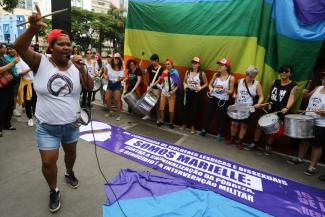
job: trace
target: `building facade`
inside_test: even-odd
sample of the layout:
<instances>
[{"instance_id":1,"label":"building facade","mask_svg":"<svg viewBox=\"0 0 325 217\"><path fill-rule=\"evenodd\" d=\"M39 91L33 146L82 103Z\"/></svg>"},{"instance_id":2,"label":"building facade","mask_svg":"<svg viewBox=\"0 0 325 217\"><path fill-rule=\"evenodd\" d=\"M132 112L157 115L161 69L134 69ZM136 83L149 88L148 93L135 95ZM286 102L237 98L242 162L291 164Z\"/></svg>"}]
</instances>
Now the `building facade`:
<instances>
[{"instance_id":1,"label":"building facade","mask_svg":"<svg viewBox=\"0 0 325 217\"><path fill-rule=\"evenodd\" d=\"M24 32L26 28L25 26L21 26L17 27L16 25L20 23L25 22L25 16L19 15L2 15L4 16L0 16L0 42L13 43L18 36L23 32Z\"/></svg>"}]
</instances>

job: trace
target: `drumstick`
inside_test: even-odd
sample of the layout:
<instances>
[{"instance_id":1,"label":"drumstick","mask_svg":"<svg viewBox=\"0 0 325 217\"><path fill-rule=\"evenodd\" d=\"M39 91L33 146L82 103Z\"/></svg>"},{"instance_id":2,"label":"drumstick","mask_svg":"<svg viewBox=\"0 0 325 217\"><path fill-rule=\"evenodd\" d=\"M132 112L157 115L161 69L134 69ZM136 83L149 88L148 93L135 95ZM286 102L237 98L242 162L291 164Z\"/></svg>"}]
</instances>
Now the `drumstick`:
<instances>
[{"instance_id":1,"label":"drumstick","mask_svg":"<svg viewBox=\"0 0 325 217\"><path fill-rule=\"evenodd\" d=\"M69 8L65 8L65 9L58 10L51 13L43 16L38 19L39 20L46 17L62 13L69 10L67 9ZM30 21L27 21L16 25L16 27L24 25L30 23Z\"/></svg>"}]
</instances>

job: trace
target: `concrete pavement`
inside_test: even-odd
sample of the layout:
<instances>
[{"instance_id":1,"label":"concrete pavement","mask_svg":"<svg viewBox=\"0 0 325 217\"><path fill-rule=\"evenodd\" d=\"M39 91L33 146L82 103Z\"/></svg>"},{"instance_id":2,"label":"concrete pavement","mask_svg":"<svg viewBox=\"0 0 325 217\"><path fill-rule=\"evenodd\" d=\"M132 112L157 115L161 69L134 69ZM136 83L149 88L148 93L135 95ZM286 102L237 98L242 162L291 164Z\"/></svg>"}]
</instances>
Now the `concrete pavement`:
<instances>
[{"instance_id":1,"label":"concrete pavement","mask_svg":"<svg viewBox=\"0 0 325 217\"><path fill-rule=\"evenodd\" d=\"M101 217L101 205L106 200L103 187L105 182L98 169L94 149L94 145L79 139L77 160L75 166L75 173L80 182L79 189L70 189L64 182L64 171L63 153L61 149L58 165L58 186L61 192L61 200L62 206L60 211L54 215L49 213L48 208L49 189L42 175L40 156L35 146L34 127L27 127L27 121L25 117L13 118L13 125L18 129L14 131L4 131L4 137L0 138L0 217L44 217L49 216L80 217ZM222 143L216 144L215 139L211 136L202 137L198 135L192 135L189 131L183 131L178 129L172 130L166 127L156 128L154 121L144 121L140 118L124 113L121 117L121 121L117 121L113 118L103 116L107 113L102 107L93 106L93 118L117 125L137 133L162 140L192 149L211 154L245 165L293 180L320 188L325 189L325 183L320 182L316 176L308 177L303 174L306 164L291 166L286 163L287 157L276 154L266 158L261 151L250 152L237 150L234 146L228 146ZM128 167L139 170L154 171L149 168L105 150L98 148L98 157L103 171L108 179L116 175L120 169ZM325 168L320 168L321 172L325 173Z\"/></svg>"}]
</instances>

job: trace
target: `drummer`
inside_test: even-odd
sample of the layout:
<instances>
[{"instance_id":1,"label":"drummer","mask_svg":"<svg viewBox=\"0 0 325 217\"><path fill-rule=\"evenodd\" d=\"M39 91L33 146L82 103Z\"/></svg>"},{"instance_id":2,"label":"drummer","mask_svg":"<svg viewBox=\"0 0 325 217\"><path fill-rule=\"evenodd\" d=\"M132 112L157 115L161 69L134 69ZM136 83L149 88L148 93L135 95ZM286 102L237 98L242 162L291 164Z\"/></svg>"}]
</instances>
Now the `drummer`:
<instances>
[{"instance_id":1,"label":"drummer","mask_svg":"<svg viewBox=\"0 0 325 217\"><path fill-rule=\"evenodd\" d=\"M312 116L315 120L315 126L314 130L315 134L315 137L311 143L312 145L311 158L311 162L309 166L304 173L310 176L316 174L316 167L318 162L321 157L322 153L322 148L325 147L325 88L325 72L323 72L321 77L322 85L317 87L313 90L309 92L308 90L304 89L303 94L303 98L310 98L308 103L307 110L311 110L314 112L306 112L306 115ZM293 164L297 164L301 163L307 152L309 144L305 142L300 142L299 147L298 157L288 160L288 163Z\"/></svg>"},{"instance_id":2,"label":"drummer","mask_svg":"<svg viewBox=\"0 0 325 217\"><path fill-rule=\"evenodd\" d=\"M260 82L256 81L255 79L258 73L258 69L253 65L252 65L247 68L246 73L246 77L239 80L237 89L234 93L235 103L234 105L245 107L252 113L257 109L262 107L261 104L264 100L263 91ZM231 126L231 135L230 144L234 144L238 133L238 126L239 128L239 132L238 139L236 143L236 147L240 150L244 147L242 143L247 131L247 124L251 118L251 114L247 119L239 120L232 119Z\"/></svg>"},{"instance_id":3,"label":"drummer","mask_svg":"<svg viewBox=\"0 0 325 217\"><path fill-rule=\"evenodd\" d=\"M134 92L139 96L141 96L140 89L140 88L142 85L142 74L141 69L137 66L137 62L133 59L129 59L131 60L128 60L126 68L127 68L127 74L125 79L123 80L127 83L126 84L124 87L124 94L131 93L129 92ZM128 111L131 112L131 108L129 107L128 106Z\"/></svg>"},{"instance_id":4,"label":"drummer","mask_svg":"<svg viewBox=\"0 0 325 217\"><path fill-rule=\"evenodd\" d=\"M159 56L156 54L152 54L152 55L150 58L150 62L151 62L147 69L145 69L144 76L146 76L146 80L149 81L148 88L147 90L151 90L155 95L160 97L160 94L161 90L156 85L157 81L162 74L162 73L165 69L164 67L159 64ZM159 110L157 106L154 108L156 109L157 125L159 122ZM147 115L142 118L145 120L150 119L150 117L151 116ZM159 105L159 100L157 104Z\"/></svg>"},{"instance_id":5,"label":"drummer","mask_svg":"<svg viewBox=\"0 0 325 217\"><path fill-rule=\"evenodd\" d=\"M264 149L264 155L269 156L271 153L271 146L274 140L274 136L279 136L284 134L284 127L283 125L284 115L288 113L294 103L296 96L297 86L296 82L293 81L289 78L293 75L292 66L284 65L279 68L280 79L273 81L270 93L267 99L271 104L268 105L267 112L270 113L275 112L279 116L280 122L280 128L278 132L267 136L266 143ZM247 150L251 150L256 147L256 143L258 142L261 137L262 133L260 127L257 127L254 137L254 142L248 145L247 146Z\"/></svg>"}]
</instances>

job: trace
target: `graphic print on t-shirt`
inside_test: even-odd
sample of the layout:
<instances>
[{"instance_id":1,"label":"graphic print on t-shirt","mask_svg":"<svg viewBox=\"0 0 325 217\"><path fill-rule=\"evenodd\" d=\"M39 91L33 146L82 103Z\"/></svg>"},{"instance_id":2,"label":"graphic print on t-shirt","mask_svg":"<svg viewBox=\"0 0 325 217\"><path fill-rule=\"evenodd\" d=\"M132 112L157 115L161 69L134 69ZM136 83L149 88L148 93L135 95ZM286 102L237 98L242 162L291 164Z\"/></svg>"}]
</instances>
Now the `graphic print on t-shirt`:
<instances>
[{"instance_id":1,"label":"graphic print on t-shirt","mask_svg":"<svg viewBox=\"0 0 325 217\"><path fill-rule=\"evenodd\" d=\"M238 102L240 103L244 103L243 104L247 102L248 98L250 97L247 91L245 90L241 90L240 93L240 97L238 98Z\"/></svg>"},{"instance_id":2,"label":"graphic print on t-shirt","mask_svg":"<svg viewBox=\"0 0 325 217\"><path fill-rule=\"evenodd\" d=\"M73 90L73 84L70 78L64 75L60 74L56 73L58 74L54 74L49 80L47 84L47 87L50 94L58 97L62 96L66 96L72 92Z\"/></svg>"},{"instance_id":3,"label":"graphic print on t-shirt","mask_svg":"<svg viewBox=\"0 0 325 217\"><path fill-rule=\"evenodd\" d=\"M221 85L216 85L214 89L215 93L217 94L221 94L225 93L225 90L223 86Z\"/></svg>"},{"instance_id":4,"label":"graphic print on t-shirt","mask_svg":"<svg viewBox=\"0 0 325 217\"><path fill-rule=\"evenodd\" d=\"M280 90L279 97L279 101L277 98L277 94L278 90L277 87L274 87L271 94L271 100L273 101L277 101L282 102L283 99L287 91L288 90Z\"/></svg>"}]
</instances>

